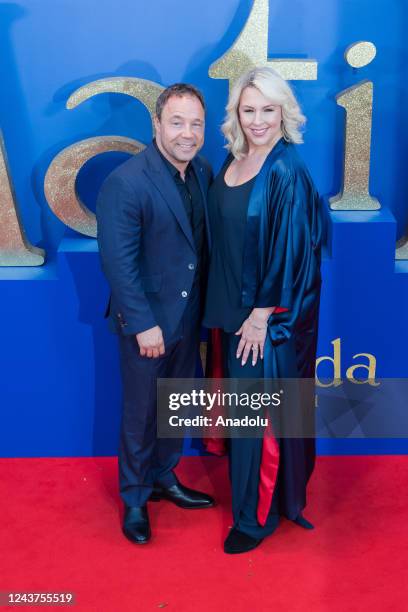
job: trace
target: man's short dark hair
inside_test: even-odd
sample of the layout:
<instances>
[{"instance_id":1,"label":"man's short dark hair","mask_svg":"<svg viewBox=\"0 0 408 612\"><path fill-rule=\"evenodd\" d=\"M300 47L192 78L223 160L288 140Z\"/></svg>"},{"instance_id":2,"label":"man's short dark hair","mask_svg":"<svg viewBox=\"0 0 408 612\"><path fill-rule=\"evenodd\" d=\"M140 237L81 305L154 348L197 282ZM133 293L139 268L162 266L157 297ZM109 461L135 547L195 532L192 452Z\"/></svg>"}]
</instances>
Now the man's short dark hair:
<instances>
[{"instance_id":1,"label":"man's short dark hair","mask_svg":"<svg viewBox=\"0 0 408 612\"><path fill-rule=\"evenodd\" d=\"M159 120L161 119L162 110L170 97L175 96L181 97L186 95L196 97L200 102L205 112L205 103L203 95L199 89L194 86L190 84L182 83L177 83L168 87L161 93L157 99L156 104L156 115Z\"/></svg>"}]
</instances>

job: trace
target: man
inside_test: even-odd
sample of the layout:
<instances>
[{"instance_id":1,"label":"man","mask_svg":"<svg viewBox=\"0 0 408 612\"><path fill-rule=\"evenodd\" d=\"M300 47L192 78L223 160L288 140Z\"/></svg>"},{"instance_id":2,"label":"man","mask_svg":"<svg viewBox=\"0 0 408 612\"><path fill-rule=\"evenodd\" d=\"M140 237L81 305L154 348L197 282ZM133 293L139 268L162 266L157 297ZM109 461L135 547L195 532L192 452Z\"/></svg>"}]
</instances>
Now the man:
<instances>
[{"instance_id":1,"label":"man","mask_svg":"<svg viewBox=\"0 0 408 612\"><path fill-rule=\"evenodd\" d=\"M205 107L202 95L194 86L178 83L163 91L157 101L154 123L156 138L146 149L117 168L104 182L97 203L98 241L103 270L111 287L109 314L111 326L119 335L121 367L124 401L119 454L119 473L120 493L125 505L123 531L126 537L136 543L146 543L151 535L147 506L147 500L168 499L183 508L205 508L213 505L213 500L209 495L189 489L177 481L174 471L180 456L180 440L158 439L156 435L156 378L194 378L201 316L201 288L209 239L205 197L212 173L206 161L196 155L204 142Z\"/></svg>"}]
</instances>

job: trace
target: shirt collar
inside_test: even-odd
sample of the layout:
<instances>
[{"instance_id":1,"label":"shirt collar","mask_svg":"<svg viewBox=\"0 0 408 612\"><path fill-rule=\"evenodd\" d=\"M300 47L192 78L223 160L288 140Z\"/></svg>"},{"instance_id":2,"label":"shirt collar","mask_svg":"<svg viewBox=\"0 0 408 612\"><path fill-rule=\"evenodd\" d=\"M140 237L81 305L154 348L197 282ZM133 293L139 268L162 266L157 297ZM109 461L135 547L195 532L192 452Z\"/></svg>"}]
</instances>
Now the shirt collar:
<instances>
[{"instance_id":1,"label":"shirt collar","mask_svg":"<svg viewBox=\"0 0 408 612\"><path fill-rule=\"evenodd\" d=\"M156 149L163 161L167 167L173 178L180 178L181 180L181 176L179 171L162 153L159 148L157 144L156 139L153 139L153 143ZM190 173L192 165L190 161L186 169L185 175L186 177L188 173Z\"/></svg>"}]
</instances>

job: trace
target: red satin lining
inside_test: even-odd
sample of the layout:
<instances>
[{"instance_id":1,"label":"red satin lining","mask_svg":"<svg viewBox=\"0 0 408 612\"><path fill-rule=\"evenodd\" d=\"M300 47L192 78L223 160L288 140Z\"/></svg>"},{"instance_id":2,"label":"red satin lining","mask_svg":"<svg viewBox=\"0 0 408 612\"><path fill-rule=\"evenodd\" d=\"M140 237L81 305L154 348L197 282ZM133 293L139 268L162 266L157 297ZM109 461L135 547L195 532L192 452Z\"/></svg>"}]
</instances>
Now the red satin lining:
<instances>
[{"instance_id":1,"label":"red satin lining","mask_svg":"<svg viewBox=\"0 0 408 612\"><path fill-rule=\"evenodd\" d=\"M222 329L211 329L209 333L210 334L209 343L211 343L211 358L210 363L207 364L207 378L223 378L224 376L223 360L222 345Z\"/></svg>"},{"instance_id":2,"label":"red satin lining","mask_svg":"<svg viewBox=\"0 0 408 612\"><path fill-rule=\"evenodd\" d=\"M263 441L258 492L257 519L261 526L265 526L268 515L271 507L272 499L276 483L279 464L279 446L275 437L274 438L272 427L268 420L268 425L265 431ZM288 311L288 308L276 307L273 312L277 314Z\"/></svg>"},{"instance_id":3,"label":"red satin lining","mask_svg":"<svg viewBox=\"0 0 408 612\"><path fill-rule=\"evenodd\" d=\"M210 360L207 361L206 375L208 379L215 378L224 378L223 359L222 350L221 329L211 329L210 332L209 345L211 342L211 347ZM220 456L225 455L227 451L226 442L224 438L212 437L212 431L216 431L215 425L212 427L208 427L205 429L206 437L203 438L203 444L207 452ZM215 422L215 417L221 413L221 407L217 407L213 409L213 422Z\"/></svg>"},{"instance_id":4,"label":"red satin lining","mask_svg":"<svg viewBox=\"0 0 408 612\"><path fill-rule=\"evenodd\" d=\"M269 420L263 440L258 491L257 519L261 526L265 525L271 506L273 494L276 483L279 464L279 445L273 434L273 431ZM207 378L224 378L222 352L221 329L210 329L211 339L211 358L207 366ZM224 438L220 438L212 437L212 432L211 427L206 429L206 437L203 438L203 443L207 452L220 456L226 454L226 442ZM276 307L274 312L279 313L287 311L287 308Z\"/></svg>"},{"instance_id":5,"label":"red satin lining","mask_svg":"<svg viewBox=\"0 0 408 612\"><path fill-rule=\"evenodd\" d=\"M274 436L270 422L268 421L268 425L265 430L263 441L258 492L257 518L260 525L264 527L271 507L272 499L276 483L279 464L279 446Z\"/></svg>"},{"instance_id":6,"label":"red satin lining","mask_svg":"<svg viewBox=\"0 0 408 612\"><path fill-rule=\"evenodd\" d=\"M224 438L203 438L203 443L206 451L217 456L221 456L225 455L227 451L226 447L226 443Z\"/></svg>"}]
</instances>

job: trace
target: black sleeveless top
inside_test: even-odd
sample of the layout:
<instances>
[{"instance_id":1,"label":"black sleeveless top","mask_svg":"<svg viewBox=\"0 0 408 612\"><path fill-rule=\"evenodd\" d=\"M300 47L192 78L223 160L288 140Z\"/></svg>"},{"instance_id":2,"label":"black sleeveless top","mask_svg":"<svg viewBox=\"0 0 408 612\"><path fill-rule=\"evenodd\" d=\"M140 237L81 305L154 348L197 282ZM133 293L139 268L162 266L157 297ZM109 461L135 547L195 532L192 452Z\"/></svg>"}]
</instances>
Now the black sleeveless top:
<instances>
[{"instance_id":1,"label":"black sleeveless top","mask_svg":"<svg viewBox=\"0 0 408 612\"><path fill-rule=\"evenodd\" d=\"M241 185L230 187L225 183L225 173L231 162L223 167L210 188L208 198L208 208L212 239L212 248L209 271L205 311L203 325L210 328L220 328L227 332L236 332L251 312L251 308L241 306L242 274L245 234L247 219L247 213L251 191L256 177Z\"/></svg>"}]
</instances>

